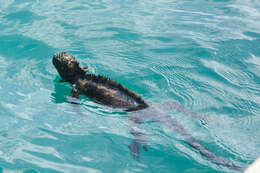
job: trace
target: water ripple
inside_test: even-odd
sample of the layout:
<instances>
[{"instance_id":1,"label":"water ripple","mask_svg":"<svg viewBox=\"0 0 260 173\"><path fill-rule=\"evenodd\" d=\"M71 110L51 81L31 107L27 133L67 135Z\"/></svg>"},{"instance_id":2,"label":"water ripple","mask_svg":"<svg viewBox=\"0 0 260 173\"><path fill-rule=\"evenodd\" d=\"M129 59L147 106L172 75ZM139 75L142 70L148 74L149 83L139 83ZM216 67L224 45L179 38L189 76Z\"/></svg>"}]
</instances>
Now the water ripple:
<instances>
[{"instance_id":1,"label":"water ripple","mask_svg":"<svg viewBox=\"0 0 260 173\"><path fill-rule=\"evenodd\" d=\"M123 172L158 172L162 169L166 172L233 172L227 168L218 167L187 146L180 135L164 126L156 123L146 123L141 126L147 133L149 152L141 152L141 161L130 158L128 146L133 138L126 125L129 114L94 103L83 96L78 106L71 105L68 99L71 89L69 84L57 82L61 80L51 62L52 55L59 51L66 51L76 56L82 66L88 66L91 72L108 76L136 92L152 105L156 105L161 113L172 116L205 146L215 153L244 167L259 155L259 116L260 112L259 65L260 24L258 20L260 13L258 1L247 1L231 0L221 1L213 0L205 2L201 0L191 1L162 0L146 1L113 1L109 0L99 1L68 0L56 1L22 1L0 0L0 98L0 172L29 169L44 172ZM214 120L204 127L197 121L175 110L166 112L161 104L167 100L175 100L188 110L202 114Z\"/></svg>"}]
</instances>

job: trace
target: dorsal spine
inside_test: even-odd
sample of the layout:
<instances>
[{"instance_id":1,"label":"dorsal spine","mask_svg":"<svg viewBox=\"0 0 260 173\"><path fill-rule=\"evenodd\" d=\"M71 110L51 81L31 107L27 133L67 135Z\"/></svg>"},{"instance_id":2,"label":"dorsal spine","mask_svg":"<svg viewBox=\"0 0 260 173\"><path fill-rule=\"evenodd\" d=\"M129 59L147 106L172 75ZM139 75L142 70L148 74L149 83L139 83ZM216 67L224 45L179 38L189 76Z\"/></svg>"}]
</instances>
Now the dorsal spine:
<instances>
[{"instance_id":1,"label":"dorsal spine","mask_svg":"<svg viewBox=\"0 0 260 173\"><path fill-rule=\"evenodd\" d=\"M101 75L89 74L85 74L84 78L88 80L90 80L94 82L103 84L116 89L125 93L131 97L135 98L135 99L139 105L140 104L144 106L144 107L148 107L148 104L138 95L134 92L123 86L115 81L111 79Z\"/></svg>"}]
</instances>

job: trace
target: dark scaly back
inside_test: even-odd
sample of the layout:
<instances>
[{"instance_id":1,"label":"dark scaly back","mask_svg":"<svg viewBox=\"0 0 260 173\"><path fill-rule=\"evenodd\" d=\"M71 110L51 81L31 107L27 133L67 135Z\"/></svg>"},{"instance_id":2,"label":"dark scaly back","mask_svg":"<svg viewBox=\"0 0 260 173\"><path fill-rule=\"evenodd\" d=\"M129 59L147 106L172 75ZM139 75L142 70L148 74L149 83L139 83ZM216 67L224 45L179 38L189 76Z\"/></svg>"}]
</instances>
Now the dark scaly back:
<instances>
[{"instance_id":1,"label":"dark scaly back","mask_svg":"<svg viewBox=\"0 0 260 173\"><path fill-rule=\"evenodd\" d=\"M140 105L135 108L130 109L127 111L132 111L148 107L148 105L139 95L125 87L115 81L111 79L101 75L89 74L85 74L84 78L88 80L90 80L97 83L102 84L109 87L116 89L124 93L134 99L134 100Z\"/></svg>"}]
</instances>

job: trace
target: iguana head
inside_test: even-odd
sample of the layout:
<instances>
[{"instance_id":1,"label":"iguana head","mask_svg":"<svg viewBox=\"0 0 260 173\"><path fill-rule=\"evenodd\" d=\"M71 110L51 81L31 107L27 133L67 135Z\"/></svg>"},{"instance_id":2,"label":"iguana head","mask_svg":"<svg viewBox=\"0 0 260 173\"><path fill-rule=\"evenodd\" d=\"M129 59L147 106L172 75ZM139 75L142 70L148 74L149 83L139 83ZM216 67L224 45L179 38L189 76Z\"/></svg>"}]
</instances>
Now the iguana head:
<instances>
[{"instance_id":1,"label":"iguana head","mask_svg":"<svg viewBox=\"0 0 260 173\"><path fill-rule=\"evenodd\" d=\"M85 73L86 73L86 70L81 68L79 64L73 55L69 54L65 52L60 52L62 53L58 53L53 56L53 61L52 59L53 64L62 78L64 80L69 82L73 82L77 79L76 78Z\"/></svg>"}]
</instances>

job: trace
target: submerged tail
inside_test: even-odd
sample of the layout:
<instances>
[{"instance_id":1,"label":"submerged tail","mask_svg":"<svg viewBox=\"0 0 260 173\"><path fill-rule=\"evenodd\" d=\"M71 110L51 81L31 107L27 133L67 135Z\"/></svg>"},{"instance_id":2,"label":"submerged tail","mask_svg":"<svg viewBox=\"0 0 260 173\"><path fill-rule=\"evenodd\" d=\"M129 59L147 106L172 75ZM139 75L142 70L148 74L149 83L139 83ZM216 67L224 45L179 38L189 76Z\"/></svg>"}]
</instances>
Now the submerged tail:
<instances>
[{"instance_id":1,"label":"submerged tail","mask_svg":"<svg viewBox=\"0 0 260 173\"><path fill-rule=\"evenodd\" d=\"M228 168L242 172L243 170L242 168L223 158L217 155L210 151L205 147L196 139L190 134L189 134L185 128L174 119L171 117L169 116L167 116L160 121L170 128L176 131L185 137L185 142L190 146L195 149L202 155L207 158L214 163L218 165L224 166Z\"/></svg>"},{"instance_id":2,"label":"submerged tail","mask_svg":"<svg viewBox=\"0 0 260 173\"><path fill-rule=\"evenodd\" d=\"M220 165L234 170L241 171L242 173L243 169L242 168L223 158L210 151L206 148L197 140L194 137L190 136L185 138L185 142L190 146L195 149L202 155L207 158L214 163L218 165Z\"/></svg>"}]
</instances>

